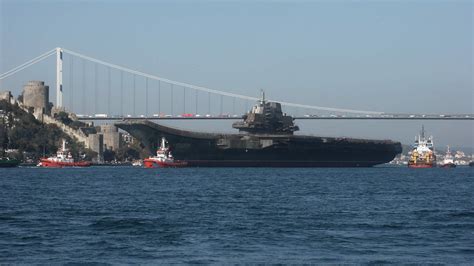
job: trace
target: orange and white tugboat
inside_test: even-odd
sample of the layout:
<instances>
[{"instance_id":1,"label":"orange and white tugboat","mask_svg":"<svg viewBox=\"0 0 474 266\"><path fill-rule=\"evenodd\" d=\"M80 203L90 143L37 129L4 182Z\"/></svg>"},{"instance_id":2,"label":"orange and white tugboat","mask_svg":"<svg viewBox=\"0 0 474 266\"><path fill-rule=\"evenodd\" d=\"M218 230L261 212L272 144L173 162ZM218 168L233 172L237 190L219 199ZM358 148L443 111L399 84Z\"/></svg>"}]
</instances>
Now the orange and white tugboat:
<instances>
[{"instance_id":1,"label":"orange and white tugboat","mask_svg":"<svg viewBox=\"0 0 474 266\"><path fill-rule=\"evenodd\" d=\"M71 154L66 147L66 142L67 141L63 140L62 148L59 150L55 156L46 158L41 158L39 163L38 166L45 167L53 168L72 167L87 167L91 165L91 162L87 161L85 161L75 162Z\"/></svg>"},{"instance_id":2,"label":"orange and white tugboat","mask_svg":"<svg viewBox=\"0 0 474 266\"><path fill-rule=\"evenodd\" d=\"M169 147L166 145L167 143L166 139L163 137L161 140L161 145L159 149L157 151L155 156L147 158L143 161L144 163L145 168L168 167L183 167L187 166L187 162L183 161L174 160Z\"/></svg>"},{"instance_id":3,"label":"orange and white tugboat","mask_svg":"<svg viewBox=\"0 0 474 266\"><path fill-rule=\"evenodd\" d=\"M433 168L436 164L436 157L434 151L433 137L425 138L424 126L422 128L421 134L416 137L412 152L408 163L408 167L413 168Z\"/></svg>"},{"instance_id":4,"label":"orange and white tugboat","mask_svg":"<svg viewBox=\"0 0 474 266\"><path fill-rule=\"evenodd\" d=\"M454 158L450 151L449 144L447 147L447 151L442 164L441 163L440 167L445 168L455 168L456 166L456 164L454 162Z\"/></svg>"}]
</instances>

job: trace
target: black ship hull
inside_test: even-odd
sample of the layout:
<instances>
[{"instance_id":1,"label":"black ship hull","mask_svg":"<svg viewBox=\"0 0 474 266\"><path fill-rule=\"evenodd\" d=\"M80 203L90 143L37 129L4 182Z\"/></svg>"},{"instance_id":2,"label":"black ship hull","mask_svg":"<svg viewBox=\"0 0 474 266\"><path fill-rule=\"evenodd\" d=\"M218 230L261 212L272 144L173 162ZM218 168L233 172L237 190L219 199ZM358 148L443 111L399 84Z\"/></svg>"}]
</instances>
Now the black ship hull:
<instances>
[{"instance_id":1,"label":"black ship hull","mask_svg":"<svg viewBox=\"0 0 474 266\"><path fill-rule=\"evenodd\" d=\"M0 168L10 168L17 167L20 163L20 161L15 159L0 158Z\"/></svg>"},{"instance_id":2,"label":"black ship hull","mask_svg":"<svg viewBox=\"0 0 474 266\"><path fill-rule=\"evenodd\" d=\"M181 130L145 121L124 121L115 125L128 132L142 143L149 150L150 154L157 149L159 140L163 137L167 139L175 158L188 162L188 166L201 167L368 167L389 162L401 151L401 143L387 140L373 140L342 138L332 138L294 135L236 134L221 134L201 133Z\"/></svg>"}]
</instances>

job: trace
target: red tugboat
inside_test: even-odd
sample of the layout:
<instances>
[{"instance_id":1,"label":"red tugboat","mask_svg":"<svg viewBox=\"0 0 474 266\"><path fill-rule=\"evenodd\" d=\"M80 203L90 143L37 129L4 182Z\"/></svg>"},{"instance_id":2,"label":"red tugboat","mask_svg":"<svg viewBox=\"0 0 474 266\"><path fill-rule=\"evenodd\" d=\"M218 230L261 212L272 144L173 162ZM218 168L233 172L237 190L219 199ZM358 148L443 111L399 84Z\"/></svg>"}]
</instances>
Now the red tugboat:
<instances>
[{"instance_id":1,"label":"red tugboat","mask_svg":"<svg viewBox=\"0 0 474 266\"><path fill-rule=\"evenodd\" d=\"M144 160L144 164L145 168L168 167L183 167L187 166L187 162L183 161L174 160L170 150L167 146L167 142L164 136L161 140L161 144L160 148L156 151L156 156L150 157Z\"/></svg>"},{"instance_id":2,"label":"red tugboat","mask_svg":"<svg viewBox=\"0 0 474 266\"><path fill-rule=\"evenodd\" d=\"M413 168L433 168L436 164L436 157L434 151L434 147L433 140L432 136L425 138L424 126L422 128L421 135L418 135L415 141L411 155L408 163L408 167Z\"/></svg>"},{"instance_id":3,"label":"red tugboat","mask_svg":"<svg viewBox=\"0 0 474 266\"><path fill-rule=\"evenodd\" d=\"M75 162L71 154L66 148L66 142L67 141L63 140L62 148L57 152L56 156L45 158L41 158L39 163L38 166L45 167L53 168L72 167L88 167L92 164L90 163L92 162L86 161Z\"/></svg>"}]
</instances>

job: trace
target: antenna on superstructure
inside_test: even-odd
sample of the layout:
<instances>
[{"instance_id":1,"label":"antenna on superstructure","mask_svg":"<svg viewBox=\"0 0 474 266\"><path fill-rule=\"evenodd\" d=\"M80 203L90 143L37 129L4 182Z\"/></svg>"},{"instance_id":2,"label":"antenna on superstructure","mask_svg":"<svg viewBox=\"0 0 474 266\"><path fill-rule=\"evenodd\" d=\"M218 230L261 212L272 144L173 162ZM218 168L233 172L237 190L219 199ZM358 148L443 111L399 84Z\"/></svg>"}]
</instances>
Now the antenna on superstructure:
<instances>
[{"instance_id":1,"label":"antenna on superstructure","mask_svg":"<svg viewBox=\"0 0 474 266\"><path fill-rule=\"evenodd\" d=\"M265 103L265 93L263 89L261 89L261 102L264 103Z\"/></svg>"},{"instance_id":2,"label":"antenna on superstructure","mask_svg":"<svg viewBox=\"0 0 474 266\"><path fill-rule=\"evenodd\" d=\"M425 134L424 129L424 125L422 125L421 138L425 139L423 138L425 138L425 135L424 132Z\"/></svg>"}]
</instances>

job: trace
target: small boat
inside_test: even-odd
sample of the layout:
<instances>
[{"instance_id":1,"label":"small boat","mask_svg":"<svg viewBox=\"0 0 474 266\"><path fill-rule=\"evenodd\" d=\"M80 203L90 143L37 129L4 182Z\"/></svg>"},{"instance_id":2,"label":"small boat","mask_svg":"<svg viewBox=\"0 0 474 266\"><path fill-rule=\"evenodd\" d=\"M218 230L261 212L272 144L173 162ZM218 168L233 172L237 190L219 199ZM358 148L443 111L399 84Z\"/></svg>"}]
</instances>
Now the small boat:
<instances>
[{"instance_id":1,"label":"small boat","mask_svg":"<svg viewBox=\"0 0 474 266\"><path fill-rule=\"evenodd\" d=\"M441 163L440 167L445 168L455 168L456 166L456 164L454 162L454 158L451 153L448 145L447 147L447 151L444 159L442 165Z\"/></svg>"},{"instance_id":2,"label":"small boat","mask_svg":"<svg viewBox=\"0 0 474 266\"><path fill-rule=\"evenodd\" d=\"M136 167L140 167L143 166L143 162L140 160L136 160L132 162L132 166Z\"/></svg>"},{"instance_id":3,"label":"small boat","mask_svg":"<svg viewBox=\"0 0 474 266\"><path fill-rule=\"evenodd\" d=\"M0 168L7 168L16 167L21 163L20 161L16 159L12 159L8 157L0 157Z\"/></svg>"},{"instance_id":4,"label":"small boat","mask_svg":"<svg viewBox=\"0 0 474 266\"><path fill-rule=\"evenodd\" d=\"M436 156L434 152L434 147L433 140L432 136L425 138L424 126L422 129L421 134L416 137L412 152L410 158L408 162L408 168L433 168L436 164Z\"/></svg>"},{"instance_id":5,"label":"small boat","mask_svg":"<svg viewBox=\"0 0 474 266\"><path fill-rule=\"evenodd\" d=\"M144 160L144 164L145 168L168 167L183 167L187 166L187 162L183 161L175 160L171 152L169 147L165 144L167 144L166 138L165 140L164 136L161 140L161 144L160 148L156 151L156 156L150 157Z\"/></svg>"},{"instance_id":6,"label":"small boat","mask_svg":"<svg viewBox=\"0 0 474 266\"><path fill-rule=\"evenodd\" d=\"M91 162L87 161L83 161L75 162L71 154L66 147L66 142L67 141L63 140L62 148L59 150L55 156L46 158L41 158L39 164L36 166L52 168L73 167L87 167L91 166Z\"/></svg>"},{"instance_id":7,"label":"small boat","mask_svg":"<svg viewBox=\"0 0 474 266\"><path fill-rule=\"evenodd\" d=\"M5 151L3 148L2 151L3 156L0 157L0 168L8 168L17 167L21 162L20 160L14 159L7 156ZM6 134L5 134L7 138L7 147L9 146L10 140L8 137L8 127L4 126L6 127L4 129ZM2 124L5 125L5 123Z\"/></svg>"}]
</instances>

